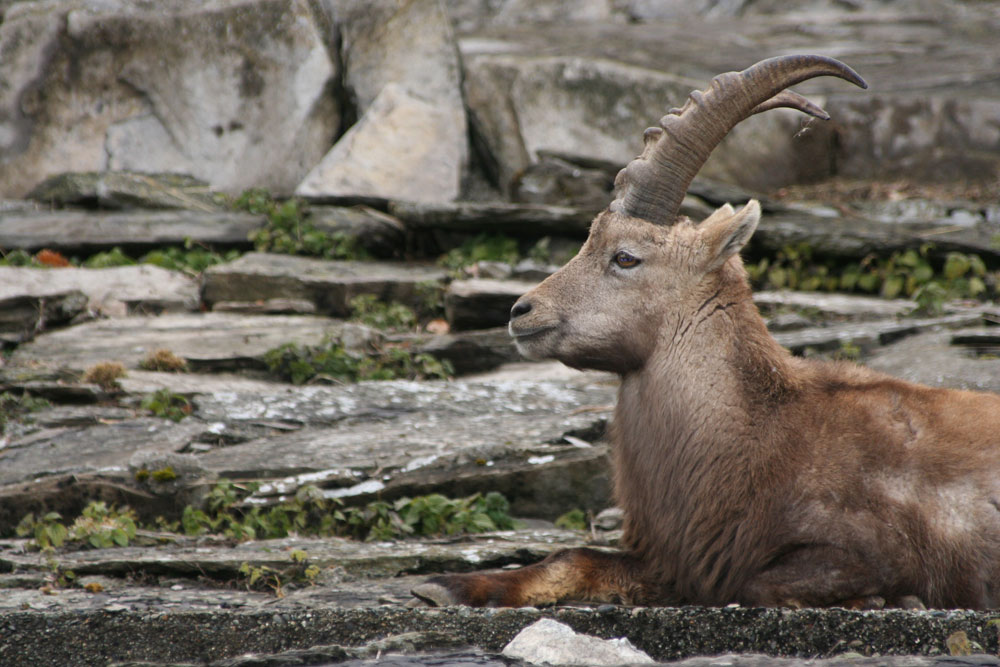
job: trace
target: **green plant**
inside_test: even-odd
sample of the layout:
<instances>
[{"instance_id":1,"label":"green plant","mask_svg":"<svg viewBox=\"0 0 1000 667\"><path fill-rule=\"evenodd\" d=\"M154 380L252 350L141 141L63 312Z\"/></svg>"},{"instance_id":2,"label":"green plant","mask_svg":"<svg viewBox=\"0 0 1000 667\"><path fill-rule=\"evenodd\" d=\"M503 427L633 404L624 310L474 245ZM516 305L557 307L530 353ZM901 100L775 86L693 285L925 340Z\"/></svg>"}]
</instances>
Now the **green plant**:
<instances>
[{"instance_id":1,"label":"green plant","mask_svg":"<svg viewBox=\"0 0 1000 667\"><path fill-rule=\"evenodd\" d=\"M839 347L832 355L833 359L848 361L859 361L862 356L862 351L861 347L852 341L848 340L841 340Z\"/></svg>"},{"instance_id":2,"label":"green plant","mask_svg":"<svg viewBox=\"0 0 1000 667\"><path fill-rule=\"evenodd\" d=\"M353 537L370 541L377 540L388 540L412 535L427 536L449 535L511 529L518 524L509 514L509 503L503 495L496 492L490 492L485 495L479 494L460 499L450 499L440 494L431 494L414 498L402 498L391 504L383 501L375 501L363 507L347 508L342 512Z\"/></svg>"},{"instance_id":3,"label":"green plant","mask_svg":"<svg viewBox=\"0 0 1000 667\"><path fill-rule=\"evenodd\" d=\"M417 317L413 310L406 305L394 302L388 303L379 300L377 296L370 294L362 294L350 300L349 304L351 311L350 319L378 329L389 330L413 330L417 324Z\"/></svg>"},{"instance_id":4,"label":"green plant","mask_svg":"<svg viewBox=\"0 0 1000 667\"><path fill-rule=\"evenodd\" d=\"M36 547L42 550L50 550L62 546L68 535L66 527L61 523L62 517L58 512L49 512L37 518L31 512L22 518L15 530L16 534L21 537L32 536Z\"/></svg>"},{"instance_id":5,"label":"green plant","mask_svg":"<svg viewBox=\"0 0 1000 667\"><path fill-rule=\"evenodd\" d=\"M341 382L353 382L369 380L412 379L446 379L454 373L448 360L440 360L428 354L413 354L405 347L389 346L372 356L358 357L351 355L338 342L330 341L323 345L312 347L289 343L267 351L263 358L270 372L282 379L299 385L317 378Z\"/></svg>"},{"instance_id":6,"label":"green plant","mask_svg":"<svg viewBox=\"0 0 1000 667\"><path fill-rule=\"evenodd\" d=\"M238 571L241 576L245 578L248 590L272 589L278 598L284 596L284 582L299 582L312 585L320 573L320 568L314 564L308 563L308 553L300 549L294 549L288 554L292 565L279 569L261 565L253 565L246 561L242 563Z\"/></svg>"},{"instance_id":7,"label":"green plant","mask_svg":"<svg viewBox=\"0 0 1000 667\"><path fill-rule=\"evenodd\" d=\"M134 539L136 534L136 519L134 511L127 507L121 509L109 508L104 502L94 501L87 505L79 516L69 528L69 539L77 541L85 541L95 548L107 548L115 546L123 547L128 545L130 541Z\"/></svg>"},{"instance_id":8,"label":"green plant","mask_svg":"<svg viewBox=\"0 0 1000 667\"><path fill-rule=\"evenodd\" d=\"M119 509L113 507L109 508L103 501L93 501L87 505L68 528L62 522L62 516L57 512L50 512L38 518L30 513L21 519L16 529L17 535L22 536L32 535L34 539L34 546L44 551L51 551L69 541L85 542L96 548L108 548L114 546L126 546L134 539L137 527L135 513L127 507Z\"/></svg>"},{"instance_id":9,"label":"green plant","mask_svg":"<svg viewBox=\"0 0 1000 667\"><path fill-rule=\"evenodd\" d=\"M944 303L951 299L993 296L987 284L988 269L979 256L954 252L948 253L943 262L934 263L930 255L932 245L926 244L920 248L895 252L886 259L870 256L860 262L840 265L831 260L815 261L811 249L806 243L793 246L786 246L771 259L767 258L745 265L752 282L756 288L793 289L876 293L885 298L909 297L918 302L914 314L936 314L942 312Z\"/></svg>"},{"instance_id":10,"label":"green plant","mask_svg":"<svg viewBox=\"0 0 1000 667\"><path fill-rule=\"evenodd\" d=\"M121 248L116 246L111 251L100 252L93 255L84 260L82 264L85 268L105 268L135 265L137 262L122 251Z\"/></svg>"},{"instance_id":11,"label":"green plant","mask_svg":"<svg viewBox=\"0 0 1000 667\"><path fill-rule=\"evenodd\" d=\"M587 515L582 509L574 509L558 517L555 521L556 526L565 529L586 531L589 526Z\"/></svg>"},{"instance_id":12,"label":"green plant","mask_svg":"<svg viewBox=\"0 0 1000 667\"><path fill-rule=\"evenodd\" d=\"M256 250L261 251L316 256L334 259L367 259L368 253L358 245L355 237L341 232L329 232L319 229L312 223L307 205L302 200L293 198L282 202L276 201L266 189L254 188L244 192L231 203L234 209L267 216L267 226L251 233L250 238Z\"/></svg>"},{"instance_id":13,"label":"green plant","mask_svg":"<svg viewBox=\"0 0 1000 667\"><path fill-rule=\"evenodd\" d=\"M444 317L445 313L444 299L446 288L441 282L435 281L421 281L415 285L415 290L419 303L417 310L420 317L425 320Z\"/></svg>"},{"instance_id":14,"label":"green plant","mask_svg":"<svg viewBox=\"0 0 1000 667\"><path fill-rule=\"evenodd\" d=\"M36 257L24 250L20 249L15 249L4 254L0 261L0 266L25 267L42 267L44 266Z\"/></svg>"},{"instance_id":15,"label":"green plant","mask_svg":"<svg viewBox=\"0 0 1000 667\"><path fill-rule=\"evenodd\" d=\"M546 236L540 239L527 253L528 258L540 264L552 264L560 266L563 265L573 258L578 252L580 247L580 243L573 243L566 241L559 243L554 242L552 237Z\"/></svg>"},{"instance_id":16,"label":"green plant","mask_svg":"<svg viewBox=\"0 0 1000 667\"><path fill-rule=\"evenodd\" d=\"M244 561L237 572L246 579L246 586L248 590L260 590L263 588L270 588L278 598L284 597L284 590L282 580L282 572L274 568L263 565L252 565L248 562Z\"/></svg>"},{"instance_id":17,"label":"green plant","mask_svg":"<svg viewBox=\"0 0 1000 667\"><path fill-rule=\"evenodd\" d=\"M142 398L141 407L157 417L166 418L178 422L190 415L193 409L189 400L182 395L174 393L167 389L161 389Z\"/></svg>"},{"instance_id":18,"label":"green plant","mask_svg":"<svg viewBox=\"0 0 1000 667\"><path fill-rule=\"evenodd\" d=\"M221 254L203 246L196 245L189 237L185 242L184 248L170 247L151 251L140 258L140 263L156 265L166 269L179 271L194 275L198 275L211 266L232 261L239 257L241 253L237 250L230 250Z\"/></svg>"},{"instance_id":19,"label":"green plant","mask_svg":"<svg viewBox=\"0 0 1000 667\"><path fill-rule=\"evenodd\" d=\"M399 499L394 502L374 501L359 507L344 507L340 499L327 499L317 487L309 486L300 487L294 498L267 508L255 505L250 507L240 506L242 499L255 490L257 485L240 486L228 480L220 480L208 495L204 509L185 507L179 526L166 526L174 529L181 528L187 535L221 534L236 540L279 538L292 534L326 536L344 536L362 540L391 540L413 535L422 536L448 535L510 529L518 525L509 513L509 502L499 493L476 494L463 499L450 499L438 494Z\"/></svg>"},{"instance_id":20,"label":"green plant","mask_svg":"<svg viewBox=\"0 0 1000 667\"><path fill-rule=\"evenodd\" d=\"M151 471L149 475L151 479L157 482L164 483L176 480L177 479L177 475L172 466L168 466L154 471Z\"/></svg>"},{"instance_id":21,"label":"green plant","mask_svg":"<svg viewBox=\"0 0 1000 667\"><path fill-rule=\"evenodd\" d=\"M474 264L480 261L497 261L515 264L519 258L519 252L517 240L500 234L489 234L483 233L466 241L460 246L451 250L438 260L441 265L454 271Z\"/></svg>"}]
</instances>

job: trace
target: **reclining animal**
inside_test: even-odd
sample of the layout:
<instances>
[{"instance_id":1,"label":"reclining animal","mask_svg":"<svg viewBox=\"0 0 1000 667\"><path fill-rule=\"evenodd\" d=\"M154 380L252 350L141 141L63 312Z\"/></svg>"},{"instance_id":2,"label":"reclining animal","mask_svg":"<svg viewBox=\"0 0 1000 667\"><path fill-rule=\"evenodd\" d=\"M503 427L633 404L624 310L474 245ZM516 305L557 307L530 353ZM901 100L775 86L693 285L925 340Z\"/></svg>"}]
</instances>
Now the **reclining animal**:
<instances>
[{"instance_id":1,"label":"reclining animal","mask_svg":"<svg viewBox=\"0 0 1000 667\"><path fill-rule=\"evenodd\" d=\"M914 606L988 608L1000 606L1000 395L927 387L899 380L851 363L796 359L772 338L754 304L739 252L759 224L760 206L753 200L737 211L727 204L698 224L677 214L687 187L714 147L744 117L776 107L791 107L825 119L825 112L786 88L811 77L832 75L866 88L862 78L841 62L821 56L789 56L762 61L742 72L723 74L645 133L645 149L616 178L616 199L593 221L588 239L575 259L516 301L508 328L522 354L533 359L555 358L574 368L613 371L622 379L612 427L615 497L625 516L621 551L569 548L522 569L437 576L413 589L416 597L436 605L517 606L549 604L567 600L657 604L780 606Z\"/></svg>"}]
</instances>

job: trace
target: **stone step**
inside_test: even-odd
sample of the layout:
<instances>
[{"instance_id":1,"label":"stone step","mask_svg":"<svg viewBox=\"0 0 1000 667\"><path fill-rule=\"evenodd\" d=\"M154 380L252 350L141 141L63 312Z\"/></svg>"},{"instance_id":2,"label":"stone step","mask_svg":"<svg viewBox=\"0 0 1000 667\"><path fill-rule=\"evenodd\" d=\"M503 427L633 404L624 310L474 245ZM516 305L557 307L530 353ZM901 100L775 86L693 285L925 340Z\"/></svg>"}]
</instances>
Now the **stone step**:
<instances>
[{"instance_id":1,"label":"stone step","mask_svg":"<svg viewBox=\"0 0 1000 667\"><path fill-rule=\"evenodd\" d=\"M235 261L211 267L203 273L202 298L209 307L218 302L251 302L272 299L301 299L314 302L318 313L341 317L350 315L349 300L363 294L372 294L384 301L396 301L415 308L420 306L424 298L420 291L422 285L435 286L446 278L446 270L432 265L402 262L366 261L336 261L266 253L248 253Z\"/></svg>"}]
</instances>

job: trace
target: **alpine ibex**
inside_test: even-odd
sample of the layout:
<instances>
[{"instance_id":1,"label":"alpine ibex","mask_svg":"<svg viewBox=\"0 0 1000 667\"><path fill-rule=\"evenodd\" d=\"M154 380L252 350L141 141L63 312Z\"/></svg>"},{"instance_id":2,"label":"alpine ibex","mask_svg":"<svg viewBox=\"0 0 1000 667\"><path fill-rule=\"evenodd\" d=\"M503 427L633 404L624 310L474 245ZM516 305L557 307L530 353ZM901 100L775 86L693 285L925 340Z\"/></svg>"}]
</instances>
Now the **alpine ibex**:
<instances>
[{"instance_id":1,"label":"alpine ibex","mask_svg":"<svg viewBox=\"0 0 1000 667\"><path fill-rule=\"evenodd\" d=\"M818 56L791 56L765 60L740 73L724 73L645 133L645 149L616 178L617 198L595 220L579 255L515 303L508 329L527 358L555 358L573 367L613 371L622 377L612 428L616 499L625 512L622 552L570 548L519 570L437 576L413 590L429 603L516 606L579 600L656 604L800 606L919 606L981 608L1000 607L1000 395L917 386L849 363L820 362L793 357L770 336L754 304L739 252L759 224L760 206L752 200L737 212L727 204L699 224L677 215L685 190L712 150L736 124L753 113L788 106L825 119L825 112L786 88L811 77L830 75L867 87L853 70L836 60Z\"/></svg>"}]
</instances>

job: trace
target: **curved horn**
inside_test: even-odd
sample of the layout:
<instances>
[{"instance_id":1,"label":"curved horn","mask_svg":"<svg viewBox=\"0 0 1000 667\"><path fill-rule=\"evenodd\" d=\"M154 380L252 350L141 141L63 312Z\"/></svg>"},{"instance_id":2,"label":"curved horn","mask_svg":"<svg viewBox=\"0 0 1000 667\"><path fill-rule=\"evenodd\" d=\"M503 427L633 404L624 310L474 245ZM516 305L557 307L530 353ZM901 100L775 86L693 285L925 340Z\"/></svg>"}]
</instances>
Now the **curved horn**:
<instances>
[{"instance_id":1,"label":"curved horn","mask_svg":"<svg viewBox=\"0 0 1000 667\"><path fill-rule=\"evenodd\" d=\"M658 224L673 224L688 186L713 150L736 124L753 114L779 107L791 107L820 118L829 119L827 113L800 95L784 89L808 79L820 76L835 76L867 89L867 83L850 67L830 57L811 55L794 55L763 60L741 72L730 72L716 76L706 91L693 91L682 108L672 110L660 120L660 126L647 129L644 135L645 145L642 154L619 172L615 183L617 195L609 209Z\"/></svg>"}]
</instances>

